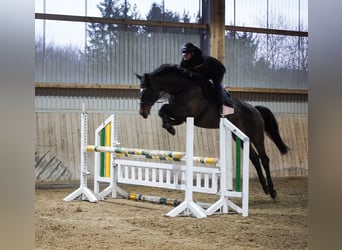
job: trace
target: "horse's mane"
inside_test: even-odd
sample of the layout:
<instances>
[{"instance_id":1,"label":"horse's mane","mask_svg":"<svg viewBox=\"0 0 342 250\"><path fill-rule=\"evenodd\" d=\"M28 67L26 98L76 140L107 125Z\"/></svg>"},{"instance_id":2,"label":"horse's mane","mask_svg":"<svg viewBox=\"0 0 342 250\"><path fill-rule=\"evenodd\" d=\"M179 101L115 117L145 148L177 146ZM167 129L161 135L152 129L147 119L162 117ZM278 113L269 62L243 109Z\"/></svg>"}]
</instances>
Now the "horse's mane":
<instances>
[{"instance_id":1,"label":"horse's mane","mask_svg":"<svg viewBox=\"0 0 342 250\"><path fill-rule=\"evenodd\" d=\"M202 80L198 78L194 78L187 73L185 69L181 68L181 66L177 64L162 64L152 72L147 74L150 76L146 78L161 78L165 77L169 83L170 79L173 84L165 84L165 81L162 81L164 88L167 88L169 94L173 93L173 94L187 90L196 86L201 88L205 88L203 91L205 94L210 90L206 88L212 86L210 85L206 85L202 84Z\"/></svg>"},{"instance_id":2,"label":"horse's mane","mask_svg":"<svg viewBox=\"0 0 342 250\"><path fill-rule=\"evenodd\" d=\"M151 73L152 76L168 74L177 74L185 76L184 75L184 70L177 64L163 64L160 66Z\"/></svg>"},{"instance_id":3,"label":"horse's mane","mask_svg":"<svg viewBox=\"0 0 342 250\"><path fill-rule=\"evenodd\" d=\"M194 77L190 75L191 73L189 70L183 69L180 65L176 64L163 64L159 66L159 67L149 74L152 77L166 77L173 76L180 77L178 80L175 80L177 84L172 85L173 92L175 90L184 91L184 89L188 89L194 87L194 86L198 86L202 89L205 96L212 96L208 93L212 91L212 85L208 81L206 85L205 83L206 82L199 78L199 76ZM182 81L179 81L181 77L182 78L186 83L187 84L183 84Z\"/></svg>"}]
</instances>

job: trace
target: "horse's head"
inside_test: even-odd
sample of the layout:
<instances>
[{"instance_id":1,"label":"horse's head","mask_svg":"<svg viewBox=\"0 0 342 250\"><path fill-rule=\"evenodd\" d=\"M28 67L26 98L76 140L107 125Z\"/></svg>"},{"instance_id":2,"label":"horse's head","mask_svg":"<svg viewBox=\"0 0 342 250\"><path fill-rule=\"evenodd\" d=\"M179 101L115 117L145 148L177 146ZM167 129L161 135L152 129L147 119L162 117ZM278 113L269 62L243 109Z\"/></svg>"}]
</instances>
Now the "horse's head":
<instances>
[{"instance_id":1,"label":"horse's head","mask_svg":"<svg viewBox=\"0 0 342 250\"><path fill-rule=\"evenodd\" d=\"M140 81L140 107L139 114L143 116L143 118L147 118L150 113L151 108L155 102L159 99L159 90L154 88L153 87L151 83L151 75L146 73L143 76L136 74L137 77Z\"/></svg>"}]
</instances>

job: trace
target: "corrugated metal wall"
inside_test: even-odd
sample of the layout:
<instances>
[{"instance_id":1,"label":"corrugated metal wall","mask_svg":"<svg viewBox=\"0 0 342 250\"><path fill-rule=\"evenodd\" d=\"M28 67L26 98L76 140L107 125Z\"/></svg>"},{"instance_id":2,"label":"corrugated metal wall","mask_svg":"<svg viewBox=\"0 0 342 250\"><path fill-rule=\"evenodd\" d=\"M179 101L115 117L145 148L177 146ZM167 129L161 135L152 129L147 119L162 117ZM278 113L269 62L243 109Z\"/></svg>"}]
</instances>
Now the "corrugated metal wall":
<instances>
[{"instance_id":1,"label":"corrugated metal wall","mask_svg":"<svg viewBox=\"0 0 342 250\"><path fill-rule=\"evenodd\" d=\"M36 154L36 181L52 181L75 180L79 178L80 164L80 113L59 113L55 112L43 113L35 113L36 129L36 140L35 144ZM285 156L281 155L273 143L267 138L266 141L266 148L270 158L271 172L274 176L282 177L287 176L308 176L308 162L307 158L308 154L308 120L306 115L276 115L279 123L280 132L284 140L291 149L289 153ZM172 136L165 131L161 125L161 119L156 115L152 115L147 119L143 119L141 116L133 114L118 114L118 138L121 146L125 147L151 149L185 151L185 125L176 126L176 136ZM204 156L219 157L219 141L218 130L210 129L195 128L194 154L198 156ZM94 135L95 129L110 115L101 113L89 113L88 120L88 144L94 144ZM88 168L91 173L93 170L93 153L89 153ZM252 166L250 177L256 177L256 172Z\"/></svg>"},{"instance_id":2,"label":"corrugated metal wall","mask_svg":"<svg viewBox=\"0 0 342 250\"><path fill-rule=\"evenodd\" d=\"M77 112L81 109L81 104L85 102L87 109L91 112L102 112L109 113L114 112L137 113L139 108L139 90L123 90L79 89L48 89L36 90L35 105L35 110L38 112ZM306 114L308 111L308 104L307 95L300 94L262 93L252 93L232 92L232 95L237 98L248 102L254 105L263 105L269 107L273 112L278 113ZM156 112L164 102L160 102L153 107L152 112Z\"/></svg>"}]
</instances>

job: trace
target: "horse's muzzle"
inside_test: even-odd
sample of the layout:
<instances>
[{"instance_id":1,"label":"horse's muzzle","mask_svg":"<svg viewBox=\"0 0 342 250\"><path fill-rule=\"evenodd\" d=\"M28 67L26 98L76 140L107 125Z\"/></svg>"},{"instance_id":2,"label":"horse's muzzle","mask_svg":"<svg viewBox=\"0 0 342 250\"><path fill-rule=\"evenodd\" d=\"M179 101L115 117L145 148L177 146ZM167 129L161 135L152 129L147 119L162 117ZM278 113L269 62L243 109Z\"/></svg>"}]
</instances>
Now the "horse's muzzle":
<instances>
[{"instance_id":1,"label":"horse's muzzle","mask_svg":"<svg viewBox=\"0 0 342 250\"><path fill-rule=\"evenodd\" d=\"M139 111L139 113L142 117L146 119L149 115L150 113L150 108L148 107L141 107Z\"/></svg>"}]
</instances>

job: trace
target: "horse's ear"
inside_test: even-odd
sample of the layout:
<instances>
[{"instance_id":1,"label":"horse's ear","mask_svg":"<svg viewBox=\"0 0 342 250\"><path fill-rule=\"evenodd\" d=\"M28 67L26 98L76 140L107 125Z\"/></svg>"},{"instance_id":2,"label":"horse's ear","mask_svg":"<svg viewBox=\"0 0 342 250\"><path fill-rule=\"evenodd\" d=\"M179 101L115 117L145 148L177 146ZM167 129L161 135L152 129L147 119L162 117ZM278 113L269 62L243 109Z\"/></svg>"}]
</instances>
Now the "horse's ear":
<instances>
[{"instance_id":1,"label":"horse's ear","mask_svg":"<svg viewBox=\"0 0 342 250\"><path fill-rule=\"evenodd\" d=\"M141 80L142 76L136 73L135 72L136 77L140 80Z\"/></svg>"}]
</instances>

